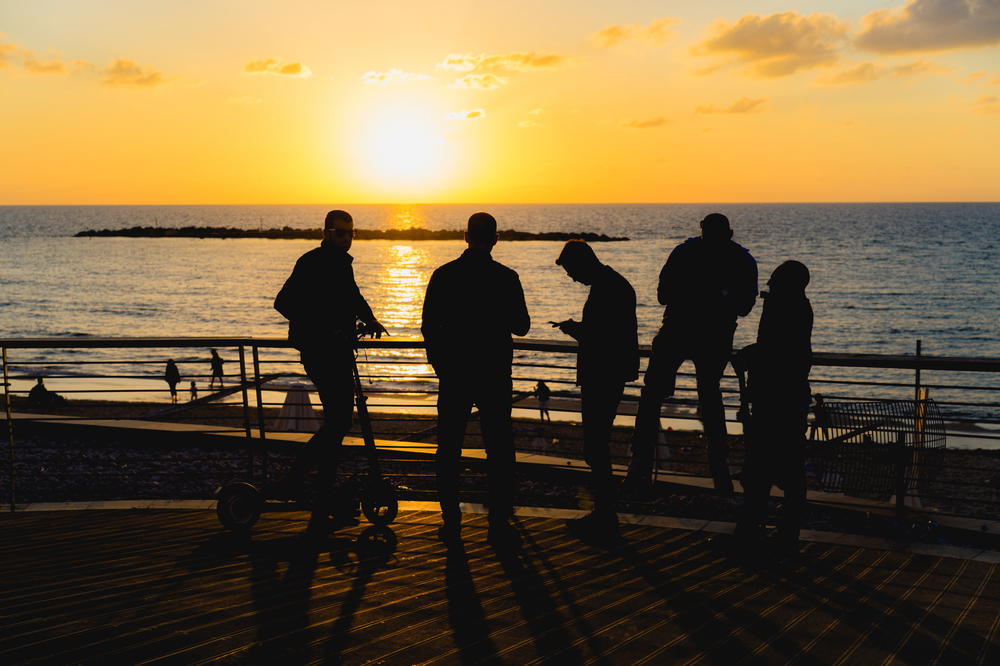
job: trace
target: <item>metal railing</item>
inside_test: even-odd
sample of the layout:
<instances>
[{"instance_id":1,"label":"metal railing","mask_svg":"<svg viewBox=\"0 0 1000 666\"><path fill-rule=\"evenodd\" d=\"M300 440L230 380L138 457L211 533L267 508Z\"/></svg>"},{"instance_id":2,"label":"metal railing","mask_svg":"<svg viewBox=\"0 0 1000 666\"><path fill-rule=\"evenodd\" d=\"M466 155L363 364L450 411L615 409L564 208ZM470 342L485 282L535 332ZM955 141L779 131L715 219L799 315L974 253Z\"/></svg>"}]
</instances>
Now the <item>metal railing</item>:
<instances>
[{"instance_id":1,"label":"metal railing","mask_svg":"<svg viewBox=\"0 0 1000 666\"><path fill-rule=\"evenodd\" d=\"M229 435L228 454L198 449L213 462L216 476L253 473L255 465L265 465L264 473L278 474L296 446L284 432L309 415L287 416L293 425L279 434L276 427L292 381L307 383L295 352L285 339L242 337L85 338L1 339L8 454L0 483L12 510L21 495L33 499L60 488L84 488L102 474L81 464L60 469L35 455L29 443L18 445L18 424L103 425L141 420L185 424L182 435ZM950 446L919 457L921 485L909 484L894 499L900 511L919 502L946 515L992 517L1000 504L1000 430L990 429L999 423L1000 359L923 356L919 344L914 355L815 353L811 382L814 393L822 393L826 401L917 400L928 390L941 411L949 441L970 448L977 445L998 450L974 452ZM377 438L409 442L407 455L397 454L397 474L415 495L433 496L433 470L413 463L418 453L433 453L436 379L423 354L422 340L390 338L361 341L358 360L369 396ZM536 454L541 465L582 458L579 394L575 385L575 344L549 340L516 340L514 365L516 444L519 451ZM708 477L704 441L699 435L693 373L680 373L677 397L664 407L664 433L657 451L657 473L676 484ZM627 464L629 430L641 383L628 383L611 452L615 463ZM191 380L199 384L199 400L160 404L166 393L162 370L167 358L174 358L185 381L178 388L184 396ZM130 487L139 494L170 493L170 474L189 475L190 458L174 471L161 464L159 489L134 471ZM217 348L227 360L226 394L206 394L205 382L211 378L208 348ZM553 387L549 410L555 422L534 421L538 407L530 392L539 380ZM737 432L738 387L734 375L725 375L722 386L731 432ZM44 376L50 391L68 400L63 404L53 397L47 407L28 398L36 376ZM113 461L119 471L139 469L149 461L138 454ZM737 470L741 467L743 451L737 439L730 464ZM873 503L889 501L875 491L855 494ZM820 458L831 449L818 440L810 451ZM31 479L38 491L19 491L19 482ZM35 478L48 473L56 480L39 484ZM823 491L822 479L812 479L811 488ZM827 501L837 504L836 494L827 492ZM475 449L475 431L466 445ZM285 456L267 452L284 447ZM899 468L885 468L896 479ZM886 486L873 478L870 487ZM648 345L639 352L648 359ZM95 465L106 472L112 465Z\"/></svg>"}]
</instances>

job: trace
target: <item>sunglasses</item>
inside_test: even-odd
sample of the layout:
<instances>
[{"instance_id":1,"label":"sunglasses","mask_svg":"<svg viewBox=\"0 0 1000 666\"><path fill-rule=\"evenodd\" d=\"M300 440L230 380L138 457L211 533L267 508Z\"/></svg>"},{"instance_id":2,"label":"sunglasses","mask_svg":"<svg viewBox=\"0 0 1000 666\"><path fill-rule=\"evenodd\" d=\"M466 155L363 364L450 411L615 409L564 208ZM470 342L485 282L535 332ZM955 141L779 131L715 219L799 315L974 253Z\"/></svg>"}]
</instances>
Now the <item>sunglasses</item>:
<instances>
[{"instance_id":1,"label":"sunglasses","mask_svg":"<svg viewBox=\"0 0 1000 666\"><path fill-rule=\"evenodd\" d=\"M334 235L339 238L349 237L353 237L354 233L354 229L346 229L338 228L336 229L332 229Z\"/></svg>"}]
</instances>

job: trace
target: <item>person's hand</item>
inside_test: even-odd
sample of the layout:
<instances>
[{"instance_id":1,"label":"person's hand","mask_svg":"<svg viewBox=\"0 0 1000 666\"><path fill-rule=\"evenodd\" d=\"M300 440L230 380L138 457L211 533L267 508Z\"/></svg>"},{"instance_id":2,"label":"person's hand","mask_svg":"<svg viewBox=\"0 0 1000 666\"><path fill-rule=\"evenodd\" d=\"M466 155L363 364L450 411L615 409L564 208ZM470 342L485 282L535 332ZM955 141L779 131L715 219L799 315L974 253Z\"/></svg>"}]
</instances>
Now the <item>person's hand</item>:
<instances>
[{"instance_id":1,"label":"person's hand","mask_svg":"<svg viewBox=\"0 0 1000 666\"><path fill-rule=\"evenodd\" d=\"M385 327L376 319L374 319L367 324L369 337L377 339L380 339L383 334L389 335Z\"/></svg>"},{"instance_id":2,"label":"person's hand","mask_svg":"<svg viewBox=\"0 0 1000 666\"><path fill-rule=\"evenodd\" d=\"M560 322L550 322L553 327L558 328L565 334L575 339L579 339L582 323L572 319L568 319Z\"/></svg>"}]
</instances>

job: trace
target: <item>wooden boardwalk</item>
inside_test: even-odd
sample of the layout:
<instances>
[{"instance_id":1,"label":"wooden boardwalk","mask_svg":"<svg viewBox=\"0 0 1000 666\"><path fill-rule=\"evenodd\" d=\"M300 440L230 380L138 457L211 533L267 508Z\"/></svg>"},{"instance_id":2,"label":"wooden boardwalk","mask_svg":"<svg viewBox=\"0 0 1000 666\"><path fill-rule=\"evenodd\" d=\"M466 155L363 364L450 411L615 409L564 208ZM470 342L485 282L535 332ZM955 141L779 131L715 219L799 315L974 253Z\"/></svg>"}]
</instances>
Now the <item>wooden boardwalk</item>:
<instances>
[{"instance_id":1,"label":"wooden boardwalk","mask_svg":"<svg viewBox=\"0 0 1000 666\"><path fill-rule=\"evenodd\" d=\"M520 554L500 556L486 544L484 517L467 516L464 547L446 550L436 538L437 515L426 512L404 511L389 535L357 527L333 535L323 549L309 548L301 536L303 514L265 514L251 540L222 533L212 511L65 511L0 514L0 663L199 663L211 661L267 663L622 663L946 663L1000 664L1000 578L997 564L818 543L805 544L797 566L749 565L728 555L725 537L649 526L624 526L625 543L607 552L570 539L561 520L521 518L524 546Z\"/></svg>"}]
</instances>

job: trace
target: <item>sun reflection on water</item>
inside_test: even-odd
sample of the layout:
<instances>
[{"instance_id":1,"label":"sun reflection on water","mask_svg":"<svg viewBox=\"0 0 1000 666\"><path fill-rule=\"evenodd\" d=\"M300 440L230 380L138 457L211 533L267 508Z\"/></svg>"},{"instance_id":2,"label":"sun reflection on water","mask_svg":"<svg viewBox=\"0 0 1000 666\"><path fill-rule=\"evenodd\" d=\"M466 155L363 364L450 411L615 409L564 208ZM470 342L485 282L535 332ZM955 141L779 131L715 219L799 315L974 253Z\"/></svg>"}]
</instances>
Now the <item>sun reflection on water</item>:
<instances>
[{"instance_id":1,"label":"sun reflection on water","mask_svg":"<svg viewBox=\"0 0 1000 666\"><path fill-rule=\"evenodd\" d=\"M401 244L388 247L386 260L383 264L379 280L381 296L379 311L380 320L391 333L398 335L419 335L423 300L430 274L427 249ZM379 366L380 374L397 377L429 375L433 372L430 366L425 364L410 364L405 361L424 361L423 350L385 350L380 356L386 361ZM402 362L394 365L392 360L397 360Z\"/></svg>"}]
</instances>

